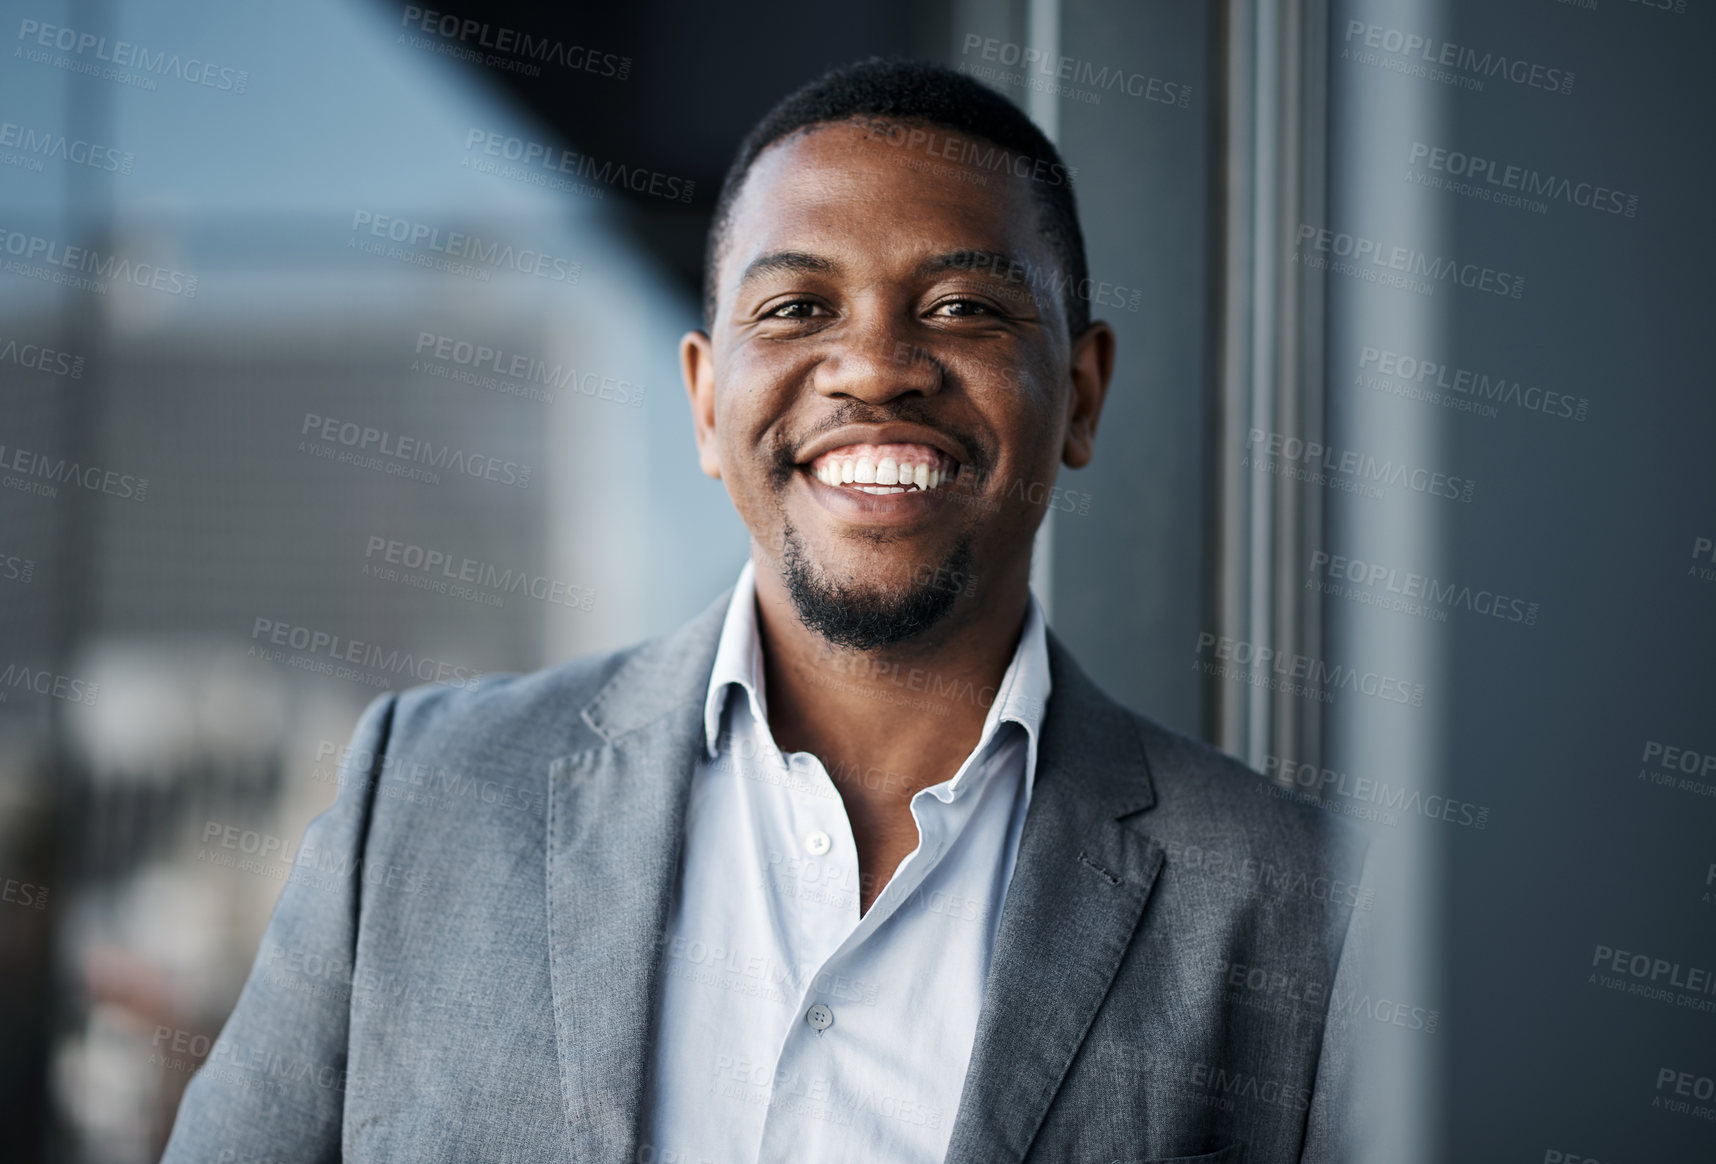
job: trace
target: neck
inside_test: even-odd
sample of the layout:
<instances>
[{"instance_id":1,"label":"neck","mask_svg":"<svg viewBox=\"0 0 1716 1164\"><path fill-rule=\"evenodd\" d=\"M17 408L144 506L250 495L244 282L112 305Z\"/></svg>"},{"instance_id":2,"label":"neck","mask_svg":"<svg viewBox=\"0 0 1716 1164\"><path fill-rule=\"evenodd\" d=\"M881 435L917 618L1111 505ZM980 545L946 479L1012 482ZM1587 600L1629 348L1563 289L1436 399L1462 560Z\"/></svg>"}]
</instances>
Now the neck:
<instances>
[{"instance_id":1,"label":"neck","mask_svg":"<svg viewBox=\"0 0 1716 1164\"><path fill-rule=\"evenodd\" d=\"M982 603L963 597L940 623L910 640L865 652L832 645L799 620L781 574L754 552L759 632L763 653L770 728L783 751L807 751L819 756L850 802L853 777L864 774L855 792L909 801L911 793L950 778L977 744L988 712L1020 639L1028 607L1028 558L1001 576L984 575Z\"/></svg>"},{"instance_id":2,"label":"neck","mask_svg":"<svg viewBox=\"0 0 1716 1164\"><path fill-rule=\"evenodd\" d=\"M984 605L958 606L935 627L912 640L869 652L833 646L798 620L781 573L752 547L757 563L757 614L764 663L769 727L783 752L809 751L820 759L841 795L857 848L860 886L858 909L866 913L900 863L921 841L909 802L918 791L950 779L977 746L987 714L1018 643L1028 606L1028 558L1000 576L985 575Z\"/></svg>"}]
</instances>

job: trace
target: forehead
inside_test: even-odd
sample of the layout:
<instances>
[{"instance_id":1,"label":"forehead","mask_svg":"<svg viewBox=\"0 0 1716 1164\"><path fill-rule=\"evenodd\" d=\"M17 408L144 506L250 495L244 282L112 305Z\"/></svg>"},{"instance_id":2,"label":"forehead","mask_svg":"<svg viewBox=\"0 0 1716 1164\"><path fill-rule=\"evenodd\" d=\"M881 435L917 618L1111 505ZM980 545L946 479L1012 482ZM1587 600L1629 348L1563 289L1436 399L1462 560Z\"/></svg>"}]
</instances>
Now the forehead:
<instances>
[{"instance_id":1,"label":"forehead","mask_svg":"<svg viewBox=\"0 0 1716 1164\"><path fill-rule=\"evenodd\" d=\"M804 251L862 265L872 276L892 268L907 269L923 256L967 249L1015 254L1046 269L1055 259L1042 231L1033 180L1010 172L1006 151L985 141L934 127L845 121L818 125L772 144L755 161L733 206L720 266L720 289L724 297L754 257L780 250Z\"/></svg>"}]
</instances>

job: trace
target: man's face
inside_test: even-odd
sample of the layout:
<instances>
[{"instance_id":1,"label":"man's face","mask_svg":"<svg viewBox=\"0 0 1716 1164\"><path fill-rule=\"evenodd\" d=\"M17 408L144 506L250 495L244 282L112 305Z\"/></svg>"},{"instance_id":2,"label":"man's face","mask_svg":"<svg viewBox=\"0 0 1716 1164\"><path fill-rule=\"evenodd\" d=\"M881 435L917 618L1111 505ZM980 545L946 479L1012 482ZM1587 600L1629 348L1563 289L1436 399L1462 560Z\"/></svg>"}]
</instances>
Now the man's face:
<instances>
[{"instance_id":1,"label":"man's face","mask_svg":"<svg viewBox=\"0 0 1716 1164\"><path fill-rule=\"evenodd\" d=\"M948 616L962 590L982 594L1028 574L1030 548L1060 463L1085 464L1112 358L1112 335L1099 323L1075 341L1068 334L1060 264L1042 232L1031 180L941 161L857 122L839 122L784 139L758 157L735 203L717 276L717 310L710 336L688 335L682 350L704 471L722 478L753 539L759 574L772 570L790 592L801 619L835 644L867 649L917 637Z\"/></svg>"}]
</instances>

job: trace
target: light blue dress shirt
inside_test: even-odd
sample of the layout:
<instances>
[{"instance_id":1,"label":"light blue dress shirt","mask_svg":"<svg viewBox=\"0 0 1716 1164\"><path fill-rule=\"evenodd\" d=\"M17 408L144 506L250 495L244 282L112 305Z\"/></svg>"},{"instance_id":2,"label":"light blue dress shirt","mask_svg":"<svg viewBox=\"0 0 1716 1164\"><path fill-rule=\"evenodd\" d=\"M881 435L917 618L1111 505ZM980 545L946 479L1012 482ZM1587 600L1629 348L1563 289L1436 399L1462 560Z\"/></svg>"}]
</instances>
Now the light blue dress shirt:
<instances>
[{"instance_id":1,"label":"light blue dress shirt","mask_svg":"<svg viewBox=\"0 0 1716 1164\"><path fill-rule=\"evenodd\" d=\"M781 754L768 725L752 565L745 565L727 613L705 701L706 744L691 784L679 885L662 940L663 974L643 1141L636 1164L860 1164L939 1161L945 1156L968 1065L997 928L1032 788L1042 716L1051 689L1044 620L1033 596L1016 652L989 704L979 742L952 778L917 792L909 802L920 840L861 918L859 870L853 835L837 786L811 753ZM932 674L904 670L856 679L831 671L830 682L857 682L893 702L985 699L991 693L937 682ZM873 769L840 774L869 787L905 786L905 775Z\"/></svg>"}]
</instances>

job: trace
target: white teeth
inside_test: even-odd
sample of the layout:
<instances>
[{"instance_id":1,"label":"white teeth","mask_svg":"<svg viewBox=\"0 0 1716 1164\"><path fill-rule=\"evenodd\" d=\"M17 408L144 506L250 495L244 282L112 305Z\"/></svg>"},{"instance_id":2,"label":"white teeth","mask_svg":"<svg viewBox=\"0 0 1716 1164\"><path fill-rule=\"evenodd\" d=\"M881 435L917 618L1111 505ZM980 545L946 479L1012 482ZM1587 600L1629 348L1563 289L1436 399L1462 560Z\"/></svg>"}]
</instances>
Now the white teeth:
<instances>
[{"instance_id":1,"label":"white teeth","mask_svg":"<svg viewBox=\"0 0 1716 1164\"><path fill-rule=\"evenodd\" d=\"M831 486L857 486L872 494L903 492L915 487L919 491L933 490L953 479L955 472L927 463L901 462L897 457L885 456L877 460L861 455L856 457L842 457L826 461L812 472L819 480Z\"/></svg>"}]
</instances>

